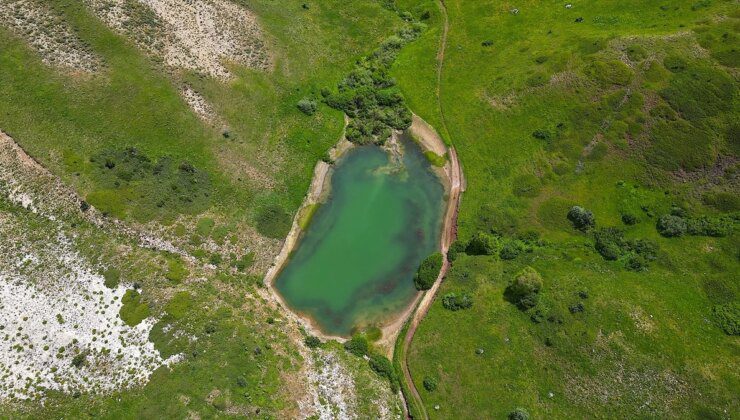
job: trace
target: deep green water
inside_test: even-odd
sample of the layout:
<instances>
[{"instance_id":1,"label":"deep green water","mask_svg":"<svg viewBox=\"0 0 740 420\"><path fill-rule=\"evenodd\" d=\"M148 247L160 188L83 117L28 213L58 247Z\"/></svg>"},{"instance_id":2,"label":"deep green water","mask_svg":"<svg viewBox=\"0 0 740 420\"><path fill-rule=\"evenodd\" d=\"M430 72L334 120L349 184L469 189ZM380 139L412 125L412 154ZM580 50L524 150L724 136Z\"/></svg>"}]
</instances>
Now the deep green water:
<instances>
[{"instance_id":1,"label":"deep green water","mask_svg":"<svg viewBox=\"0 0 740 420\"><path fill-rule=\"evenodd\" d=\"M410 303L416 292L413 283L413 276L421 260L438 248L443 208L444 190L419 148L409 140L403 140L404 151L403 164L392 164L388 154L375 145L353 148L337 164L331 180L331 193L328 200L319 209L286 266L275 281L275 287L292 309L313 319L324 333L349 336L354 327L379 323L399 313Z\"/></svg>"}]
</instances>

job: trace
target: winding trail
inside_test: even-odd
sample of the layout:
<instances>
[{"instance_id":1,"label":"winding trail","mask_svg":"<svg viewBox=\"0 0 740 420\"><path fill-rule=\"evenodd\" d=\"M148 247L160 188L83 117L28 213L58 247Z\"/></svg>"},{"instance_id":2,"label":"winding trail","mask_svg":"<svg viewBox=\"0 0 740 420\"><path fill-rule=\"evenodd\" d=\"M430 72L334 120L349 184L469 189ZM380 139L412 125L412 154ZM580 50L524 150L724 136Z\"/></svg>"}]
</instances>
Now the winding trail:
<instances>
[{"instance_id":1,"label":"winding trail","mask_svg":"<svg viewBox=\"0 0 740 420\"><path fill-rule=\"evenodd\" d=\"M401 348L400 362L403 373L403 378L411 394L406 396L405 399L412 398L423 418L428 419L429 417L421 397L413 381L408 365L408 350L413 339L418 326L427 313L450 266L447 255L450 246L457 236L457 221L459 205L462 191L464 191L464 179L455 148L451 146L448 149L448 164L445 168L450 182L448 204L443 224L440 247L443 258L443 265L437 278L431 288L425 292L411 318ZM438 0L437 3L443 19L443 29L437 54L437 74L435 92L437 104L443 130L447 140L451 139L445 120L441 99L441 82L443 66L449 28L449 20L444 0ZM408 406L406 412L408 418L411 418ZM432 131L429 136L437 136Z\"/></svg>"}]
</instances>

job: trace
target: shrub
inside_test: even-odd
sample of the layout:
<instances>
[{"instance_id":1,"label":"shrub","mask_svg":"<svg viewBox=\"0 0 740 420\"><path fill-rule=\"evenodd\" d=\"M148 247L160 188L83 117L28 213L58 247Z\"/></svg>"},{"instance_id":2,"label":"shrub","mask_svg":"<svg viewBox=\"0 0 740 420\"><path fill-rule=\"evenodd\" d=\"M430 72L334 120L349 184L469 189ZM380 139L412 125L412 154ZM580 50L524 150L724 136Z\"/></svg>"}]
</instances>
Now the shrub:
<instances>
[{"instance_id":1,"label":"shrub","mask_svg":"<svg viewBox=\"0 0 740 420\"><path fill-rule=\"evenodd\" d=\"M471 238L466 247L466 253L470 255L494 255L498 250L500 245L498 238L490 234L483 232L478 232Z\"/></svg>"},{"instance_id":2,"label":"shrub","mask_svg":"<svg viewBox=\"0 0 740 420\"><path fill-rule=\"evenodd\" d=\"M397 392L399 387L398 380L395 370L392 364L388 358L380 354L374 353L370 355L369 365L372 369L381 376L386 378L389 382L393 391L393 392Z\"/></svg>"},{"instance_id":3,"label":"shrub","mask_svg":"<svg viewBox=\"0 0 740 420\"><path fill-rule=\"evenodd\" d=\"M438 382L436 378L428 376L425 376L423 380L423 385L426 390L430 392L431 392L435 391L438 385Z\"/></svg>"},{"instance_id":4,"label":"shrub","mask_svg":"<svg viewBox=\"0 0 740 420\"><path fill-rule=\"evenodd\" d=\"M686 219L687 231L690 235L699 236L722 237L728 236L732 232L733 226L733 222L728 218L714 217L702 216L704 217Z\"/></svg>"},{"instance_id":5,"label":"shrub","mask_svg":"<svg viewBox=\"0 0 740 420\"><path fill-rule=\"evenodd\" d=\"M600 229L594 232L595 248L604 259L609 260L616 260L624 253L625 243L623 236L623 232L619 229L611 227Z\"/></svg>"},{"instance_id":6,"label":"shrub","mask_svg":"<svg viewBox=\"0 0 740 420\"><path fill-rule=\"evenodd\" d=\"M499 252L500 258L504 260L513 260L522 252L524 247L522 245L519 241L511 240L506 241Z\"/></svg>"},{"instance_id":7,"label":"shrub","mask_svg":"<svg viewBox=\"0 0 740 420\"><path fill-rule=\"evenodd\" d=\"M504 295L506 300L516 305L521 310L526 310L536 306L538 299L538 295L542 287L542 277L536 270L531 267L526 267L518 273L506 289Z\"/></svg>"},{"instance_id":8,"label":"shrub","mask_svg":"<svg viewBox=\"0 0 740 420\"><path fill-rule=\"evenodd\" d=\"M442 299L442 303L443 307L449 310L454 311L471 308L473 304L472 298L468 294L464 293L460 294L453 293L449 293L444 295Z\"/></svg>"},{"instance_id":9,"label":"shrub","mask_svg":"<svg viewBox=\"0 0 740 420\"><path fill-rule=\"evenodd\" d=\"M551 143L554 137L554 136L549 130L545 129L537 129L532 133L532 137L533 137L539 140L545 141L547 143Z\"/></svg>"},{"instance_id":10,"label":"shrub","mask_svg":"<svg viewBox=\"0 0 740 420\"><path fill-rule=\"evenodd\" d=\"M740 304L735 302L721 305L715 305L712 309L712 314L717 325L727 334L733 336L740 335Z\"/></svg>"},{"instance_id":11,"label":"shrub","mask_svg":"<svg viewBox=\"0 0 740 420\"><path fill-rule=\"evenodd\" d=\"M364 336L356 335L349 340L344 343L344 348L351 353L359 357L367 355L369 350L369 345L367 340Z\"/></svg>"},{"instance_id":12,"label":"shrub","mask_svg":"<svg viewBox=\"0 0 740 420\"><path fill-rule=\"evenodd\" d=\"M309 348L315 348L320 347L322 343L320 339L317 337L312 335L308 335L304 340L304 344Z\"/></svg>"},{"instance_id":13,"label":"shrub","mask_svg":"<svg viewBox=\"0 0 740 420\"><path fill-rule=\"evenodd\" d=\"M567 215L568 220L570 220L575 228L583 231L587 231L595 226L595 220L594 216L592 212L582 207L578 206L572 206Z\"/></svg>"},{"instance_id":14,"label":"shrub","mask_svg":"<svg viewBox=\"0 0 740 420\"><path fill-rule=\"evenodd\" d=\"M529 414L525 409L521 408L516 408L516 409L508 414L508 420L527 420L531 419Z\"/></svg>"},{"instance_id":15,"label":"shrub","mask_svg":"<svg viewBox=\"0 0 740 420\"><path fill-rule=\"evenodd\" d=\"M414 278L414 284L418 290L426 290L430 289L436 280L439 274L443 264L443 258L441 253L437 252L424 259L420 265Z\"/></svg>"},{"instance_id":16,"label":"shrub","mask_svg":"<svg viewBox=\"0 0 740 420\"><path fill-rule=\"evenodd\" d=\"M729 192L711 192L703 194L702 201L706 204L720 211L727 212L737 211L740 210L740 195Z\"/></svg>"},{"instance_id":17,"label":"shrub","mask_svg":"<svg viewBox=\"0 0 740 420\"><path fill-rule=\"evenodd\" d=\"M317 110L317 105L316 101L306 98L304 98L297 102L297 108L302 112L307 115L313 115Z\"/></svg>"},{"instance_id":18,"label":"shrub","mask_svg":"<svg viewBox=\"0 0 740 420\"><path fill-rule=\"evenodd\" d=\"M458 240L455 240L450 246L447 253L447 257L448 261L452 262L456 260L460 252L465 252L466 246L465 244Z\"/></svg>"},{"instance_id":19,"label":"shrub","mask_svg":"<svg viewBox=\"0 0 740 420\"><path fill-rule=\"evenodd\" d=\"M684 218L678 216L670 215L662 215L658 220L656 226L657 229L660 234L665 237L678 237L684 235L687 231L687 224Z\"/></svg>"},{"instance_id":20,"label":"shrub","mask_svg":"<svg viewBox=\"0 0 740 420\"><path fill-rule=\"evenodd\" d=\"M137 326L141 321L149 316L149 308L147 304L140 301L140 295L136 290L130 289L125 292L125 293L121 300L123 304L119 312L119 316L128 326Z\"/></svg>"},{"instance_id":21,"label":"shrub","mask_svg":"<svg viewBox=\"0 0 740 420\"><path fill-rule=\"evenodd\" d=\"M86 355L83 351L74 356L71 362L71 365L77 368L78 368L82 367L85 363L86 359Z\"/></svg>"},{"instance_id":22,"label":"shrub","mask_svg":"<svg viewBox=\"0 0 740 420\"><path fill-rule=\"evenodd\" d=\"M578 302L569 306L569 311L572 315L573 314L584 312L585 308L582 302Z\"/></svg>"},{"instance_id":23,"label":"shrub","mask_svg":"<svg viewBox=\"0 0 740 420\"><path fill-rule=\"evenodd\" d=\"M632 225L637 224L638 220L636 216L630 213L625 213L621 215L621 219L624 224L627 225Z\"/></svg>"}]
</instances>

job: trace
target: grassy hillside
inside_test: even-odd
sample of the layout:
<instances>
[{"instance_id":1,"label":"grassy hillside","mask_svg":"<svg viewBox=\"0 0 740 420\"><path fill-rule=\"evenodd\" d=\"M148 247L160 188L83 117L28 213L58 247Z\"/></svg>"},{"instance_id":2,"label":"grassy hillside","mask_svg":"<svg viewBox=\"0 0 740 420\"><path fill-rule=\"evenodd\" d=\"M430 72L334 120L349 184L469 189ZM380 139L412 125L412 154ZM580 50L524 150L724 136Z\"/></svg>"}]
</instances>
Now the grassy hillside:
<instances>
[{"instance_id":1,"label":"grassy hillside","mask_svg":"<svg viewBox=\"0 0 740 420\"><path fill-rule=\"evenodd\" d=\"M737 304L738 235L694 229L695 236L665 237L655 228L661 216L671 213L694 224L720 223L736 232L738 204L737 141L738 96L736 47L740 17L730 2L572 2L572 7L552 2L499 3L446 1L449 31L440 88L441 107L434 107L435 79L431 73L442 24L437 2L398 2L420 14L428 9L436 28L402 54L394 71L412 109L427 120L444 123L463 164L468 184L460 212L460 249L482 232L468 252L456 260L434 306L419 328L409 355L411 372L433 418L503 417L520 405L536 417L680 416L725 417L738 410L737 337L723 333L718 313ZM542 285L536 305L523 311L504 299L504 291L525 265L541 273ZM566 215L575 204L594 212L595 227L584 232L576 229ZM445 310L443 296L466 293L473 299L472 309ZM435 391L424 390L425 377L439 380ZM617 227L622 233L601 228Z\"/></svg>"}]
</instances>

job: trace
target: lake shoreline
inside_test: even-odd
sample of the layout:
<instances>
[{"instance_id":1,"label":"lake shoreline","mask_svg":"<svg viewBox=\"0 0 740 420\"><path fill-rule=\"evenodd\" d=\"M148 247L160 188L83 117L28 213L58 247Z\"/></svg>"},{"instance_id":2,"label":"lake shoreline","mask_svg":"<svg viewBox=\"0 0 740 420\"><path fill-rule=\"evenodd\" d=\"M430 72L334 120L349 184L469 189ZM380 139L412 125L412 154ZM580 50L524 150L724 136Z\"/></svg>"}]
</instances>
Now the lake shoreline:
<instances>
[{"instance_id":1,"label":"lake shoreline","mask_svg":"<svg viewBox=\"0 0 740 420\"><path fill-rule=\"evenodd\" d=\"M324 333L313 318L291 308L274 286L274 282L282 270L287 264L294 249L296 249L307 226L301 227L301 220L305 213L326 201L331 189L331 178L336 162L348 151L356 146L347 140L343 134L341 138L328 154L332 163L320 161L315 165L313 177L308 191L301 206L294 217L291 229L284 242L280 252L264 277L264 283L270 293L290 314L308 333L324 340L345 341L349 338ZM412 300L399 312L392 315L378 325L382 332L382 338L375 343L387 355L391 358L396 339L402 327L416 309L424 293L416 292ZM417 116L413 115L412 125L408 130L415 144L419 146L422 152L431 151L442 156L448 156L447 147L434 129ZM441 203L443 207L441 231L439 249L445 251L449 245L446 233L451 204L450 198L453 185L453 166L448 159L443 167L430 166L444 188L445 202ZM401 132L394 132L390 141L392 146L397 143ZM383 149L390 154L395 148L384 145Z\"/></svg>"}]
</instances>

